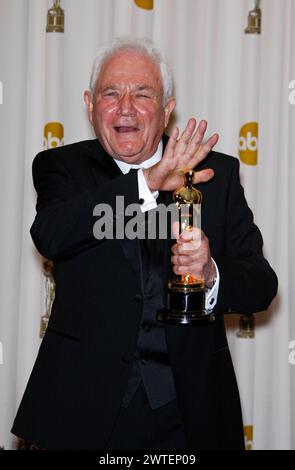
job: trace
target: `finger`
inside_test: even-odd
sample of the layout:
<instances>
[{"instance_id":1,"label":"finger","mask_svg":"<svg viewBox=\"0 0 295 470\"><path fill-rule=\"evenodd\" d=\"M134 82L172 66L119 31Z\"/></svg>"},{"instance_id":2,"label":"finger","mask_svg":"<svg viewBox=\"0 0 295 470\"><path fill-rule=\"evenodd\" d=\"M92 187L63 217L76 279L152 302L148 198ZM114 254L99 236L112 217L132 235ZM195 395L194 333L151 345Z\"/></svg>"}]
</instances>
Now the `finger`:
<instances>
[{"instance_id":1,"label":"finger","mask_svg":"<svg viewBox=\"0 0 295 470\"><path fill-rule=\"evenodd\" d=\"M181 244L179 243L177 243L172 246L171 250L174 255L179 256L182 252L181 248Z\"/></svg>"},{"instance_id":2,"label":"finger","mask_svg":"<svg viewBox=\"0 0 295 470\"><path fill-rule=\"evenodd\" d=\"M179 237L179 241L185 243L190 241L193 240L193 231L190 229L184 229L186 230L182 231Z\"/></svg>"},{"instance_id":3,"label":"finger","mask_svg":"<svg viewBox=\"0 0 295 470\"><path fill-rule=\"evenodd\" d=\"M177 154L179 155L186 152L187 146L194 132L196 125L196 121L194 118L190 118L187 124L185 129L182 133L180 139L178 140L177 147Z\"/></svg>"},{"instance_id":4,"label":"finger","mask_svg":"<svg viewBox=\"0 0 295 470\"><path fill-rule=\"evenodd\" d=\"M195 154L196 160L197 160L196 165L206 158L207 156L219 140L219 135L217 134L213 134L205 143L201 145L197 151L196 156Z\"/></svg>"},{"instance_id":5,"label":"finger","mask_svg":"<svg viewBox=\"0 0 295 470\"><path fill-rule=\"evenodd\" d=\"M177 247L178 245L177 243L175 244L171 247L171 252L175 255L179 254L178 253Z\"/></svg>"},{"instance_id":6,"label":"finger","mask_svg":"<svg viewBox=\"0 0 295 470\"><path fill-rule=\"evenodd\" d=\"M185 160L182 162L187 164L185 165L190 168L195 168L201 161L205 159L219 140L219 134L213 134L207 141L202 144L195 144L191 143L187 148L187 152L185 156Z\"/></svg>"},{"instance_id":7,"label":"finger","mask_svg":"<svg viewBox=\"0 0 295 470\"><path fill-rule=\"evenodd\" d=\"M203 234L202 230L199 227L195 226L191 228L188 228L182 231L179 237L179 241L182 242L193 241L198 240L202 238Z\"/></svg>"},{"instance_id":8,"label":"finger","mask_svg":"<svg viewBox=\"0 0 295 470\"><path fill-rule=\"evenodd\" d=\"M179 243L173 248L172 253L176 256L185 256L195 261L198 260L202 259L206 259L206 261L208 257L206 249L205 244L202 244L202 242L198 242L192 241L193 242L185 243Z\"/></svg>"},{"instance_id":9,"label":"finger","mask_svg":"<svg viewBox=\"0 0 295 470\"><path fill-rule=\"evenodd\" d=\"M176 146L179 133L179 129L178 127L174 127L171 133L168 141L163 155L162 160L164 159L173 157L174 153L174 150Z\"/></svg>"},{"instance_id":10,"label":"finger","mask_svg":"<svg viewBox=\"0 0 295 470\"><path fill-rule=\"evenodd\" d=\"M183 249L181 250L180 251L176 245L175 247L172 251L172 256L175 256L180 259L180 258L184 260L181 264L189 264L198 262L203 260L207 261L208 257L203 254L204 253L197 248L196 249L187 251ZM180 264L179 262L176 262L176 258L175 260L174 258L175 264Z\"/></svg>"},{"instance_id":11,"label":"finger","mask_svg":"<svg viewBox=\"0 0 295 470\"><path fill-rule=\"evenodd\" d=\"M196 239L186 242L178 245L181 245L179 250L177 251L180 253L184 253L188 255L193 255L200 249L202 241L201 242L201 238Z\"/></svg>"},{"instance_id":12,"label":"finger","mask_svg":"<svg viewBox=\"0 0 295 470\"><path fill-rule=\"evenodd\" d=\"M182 133L180 139L181 140L186 143L188 143L190 140L196 127L196 122L195 118L190 118L188 121L188 122L185 129Z\"/></svg>"},{"instance_id":13,"label":"finger","mask_svg":"<svg viewBox=\"0 0 295 470\"><path fill-rule=\"evenodd\" d=\"M203 120L201 120L196 131L189 144L187 148L187 153L190 154L195 154L202 142L207 128L207 121Z\"/></svg>"},{"instance_id":14,"label":"finger","mask_svg":"<svg viewBox=\"0 0 295 470\"><path fill-rule=\"evenodd\" d=\"M179 238L179 228L180 226L178 221L174 221L172 224L172 232L175 239L178 240Z\"/></svg>"},{"instance_id":15,"label":"finger","mask_svg":"<svg viewBox=\"0 0 295 470\"><path fill-rule=\"evenodd\" d=\"M171 263L176 266L182 266L187 265L185 266L193 265L193 264L195 260L192 256L175 255L171 257Z\"/></svg>"},{"instance_id":16,"label":"finger","mask_svg":"<svg viewBox=\"0 0 295 470\"><path fill-rule=\"evenodd\" d=\"M193 181L195 185L196 184L203 182L206 182L213 178L214 176L214 170L210 169L204 169L206 170L197 171L194 173L194 177Z\"/></svg>"},{"instance_id":17,"label":"finger","mask_svg":"<svg viewBox=\"0 0 295 470\"><path fill-rule=\"evenodd\" d=\"M212 149L214 145L215 146L219 139L219 134L215 133L212 136L211 135L207 141L210 145Z\"/></svg>"},{"instance_id":18,"label":"finger","mask_svg":"<svg viewBox=\"0 0 295 470\"><path fill-rule=\"evenodd\" d=\"M178 275L190 275L197 279L204 279L204 272L202 266L191 265L189 264L185 264L183 265L173 265L173 272Z\"/></svg>"},{"instance_id":19,"label":"finger","mask_svg":"<svg viewBox=\"0 0 295 470\"><path fill-rule=\"evenodd\" d=\"M185 250L183 250L183 244L181 243L177 243L172 246L171 250L174 255L179 256L183 254Z\"/></svg>"},{"instance_id":20,"label":"finger","mask_svg":"<svg viewBox=\"0 0 295 470\"><path fill-rule=\"evenodd\" d=\"M171 248L172 253L177 256L183 255L188 256L195 256L196 252L197 249L195 245L193 245L191 244L195 242L184 243L176 242L178 243L174 244ZM192 250L191 248L192 246Z\"/></svg>"},{"instance_id":21,"label":"finger","mask_svg":"<svg viewBox=\"0 0 295 470\"><path fill-rule=\"evenodd\" d=\"M173 271L175 274L182 275L190 275L192 268L189 266L181 266L175 265L177 266L173 266Z\"/></svg>"}]
</instances>

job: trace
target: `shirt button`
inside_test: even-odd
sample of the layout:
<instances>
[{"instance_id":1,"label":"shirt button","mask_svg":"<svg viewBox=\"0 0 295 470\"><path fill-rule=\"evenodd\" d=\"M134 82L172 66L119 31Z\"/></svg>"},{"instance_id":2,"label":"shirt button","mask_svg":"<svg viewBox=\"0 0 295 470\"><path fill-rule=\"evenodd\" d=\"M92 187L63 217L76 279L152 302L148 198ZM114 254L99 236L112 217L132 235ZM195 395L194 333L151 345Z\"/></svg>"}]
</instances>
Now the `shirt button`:
<instances>
[{"instance_id":1,"label":"shirt button","mask_svg":"<svg viewBox=\"0 0 295 470\"><path fill-rule=\"evenodd\" d=\"M151 326L149 324L145 323L144 322L143 326L142 326L145 332L149 332L151 328Z\"/></svg>"},{"instance_id":2,"label":"shirt button","mask_svg":"<svg viewBox=\"0 0 295 470\"><path fill-rule=\"evenodd\" d=\"M140 205L143 205L145 202L146 201L142 198L141 197L138 201Z\"/></svg>"},{"instance_id":3,"label":"shirt button","mask_svg":"<svg viewBox=\"0 0 295 470\"><path fill-rule=\"evenodd\" d=\"M214 303L215 299L213 297L210 301L210 305L212 305Z\"/></svg>"}]
</instances>

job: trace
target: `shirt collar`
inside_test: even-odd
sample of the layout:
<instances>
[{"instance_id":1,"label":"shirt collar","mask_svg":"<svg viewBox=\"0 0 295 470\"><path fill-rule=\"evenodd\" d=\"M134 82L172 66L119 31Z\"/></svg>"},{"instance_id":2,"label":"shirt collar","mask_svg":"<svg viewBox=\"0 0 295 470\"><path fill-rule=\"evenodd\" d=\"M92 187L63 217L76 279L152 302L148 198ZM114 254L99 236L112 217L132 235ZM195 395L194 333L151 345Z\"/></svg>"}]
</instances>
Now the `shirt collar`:
<instances>
[{"instance_id":1,"label":"shirt collar","mask_svg":"<svg viewBox=\"0 0 295 470\"><path fill-rule=\"evenodd\" d=\"M155 153L148 159L139 164L130 164L123 161L114 159L115 162L122 172L124 174L128 173L131 169L148 168L154 165L160 161L162 157L163 147L163 143L161 139L158 146L158 147Z\"/></svg>"}]
</instances>

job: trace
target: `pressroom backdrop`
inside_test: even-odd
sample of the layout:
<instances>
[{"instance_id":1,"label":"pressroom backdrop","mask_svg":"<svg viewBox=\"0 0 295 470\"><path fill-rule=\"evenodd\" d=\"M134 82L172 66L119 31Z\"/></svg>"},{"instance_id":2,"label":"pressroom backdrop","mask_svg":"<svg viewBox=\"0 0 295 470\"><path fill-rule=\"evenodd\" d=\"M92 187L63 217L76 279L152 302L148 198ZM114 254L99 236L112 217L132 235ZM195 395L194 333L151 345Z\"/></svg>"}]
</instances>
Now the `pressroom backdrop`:
<instances>
[{"instance_id":1,"label":"pressroom backdrop","mask_svg":"<svg viewBox=\"0 0 295 470\"><path fill-rule=\"evenodd\" d=\"M210 133L216 130L221 135L217 149L240 158L241 176L248 201L264 236L266 254L278 274L280 284L278 297L267 311L248 319L235 315L228 319L228 337L241 392L245 429L245 440L248 449L295 449L295 296L293 286L295 274L295 223L293 206L295 199L293 187L295 178L295 0L148 0L0 0L0 283L0 446L9 449L15 448L16 442L10 432L11 424L34 362L40 343L40 324L42 316L48 317L53 292L50 279L44 275L43 261L36 252L29 235L29 229L35 214L35 195L31 178L31 165L34 157L40 150L92 137L81 96L88 85L92 62L100 45L119 35L143 36L152 38L167 56L174 70L177 102L176 122L182 129L190 116L208 119Z\"/></svg>"}]
</instances>

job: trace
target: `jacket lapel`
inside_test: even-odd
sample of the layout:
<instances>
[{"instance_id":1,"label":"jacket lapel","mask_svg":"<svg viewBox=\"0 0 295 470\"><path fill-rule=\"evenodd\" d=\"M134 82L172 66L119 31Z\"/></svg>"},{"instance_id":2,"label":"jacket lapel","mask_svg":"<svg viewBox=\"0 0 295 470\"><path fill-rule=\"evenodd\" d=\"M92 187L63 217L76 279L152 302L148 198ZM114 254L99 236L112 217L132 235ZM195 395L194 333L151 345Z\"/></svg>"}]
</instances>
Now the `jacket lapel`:
<instances>
[{"instance_id":1,"label":"jacket lapel","mask_svg":"<svg viewBox=\"0 0 295 470\"><path fill-rule=\"evenodd\" d=\"M108 155L98 141L96 140L92 142L92 146L89 153L91 170L96 185L101 186L111 179L115 179L123 174L118 166L112 157ZM136 281L138 284L141 292L143 292L142 263L139 241L138 239L130 240L126 238L124 239L117 239L120 245L125 258L134 273Z\"/></svg>"},{"instance_id":2,"label":"jacket lapel","mask_svg":"<svg viewBox=\"0 0 295 470\"><path fill-rule=\"evenodd\" d=\"M113 158L108 155L100 144L98 140L92 140L89 149L89 153L91 169L96 186L102 186L106 181L117 178L123 174L115 162ZM124 239L118 240L122 248L123 253L133 272L141 292L143 293L145 280L143 276L142 259L140 243L139 239L130 240L126 238ZM162 240L163 258L166 280L166 282L171 275L171 247L174 241L170 236L170 228L169 226L167 240ZM162 203L166 205L173 203L173 192L160 191L158 201L158 203ZM168 137L164 135L163 139L164 149L168 141Z\"/></svg>"},{"instance_id":3,"label":"jacket lapel","mask_svg":"<svg viewBox=\"0 0 295 470\"><path fill-rule=\"evenodd\" d=\"M92 174L95 182L97 186L100 186L109 180L122 175L122 173L120 169L112 157L107 154L97 139L91 141L89 148L89 161L91 169Z\"/></svg>"}]
</instances>

